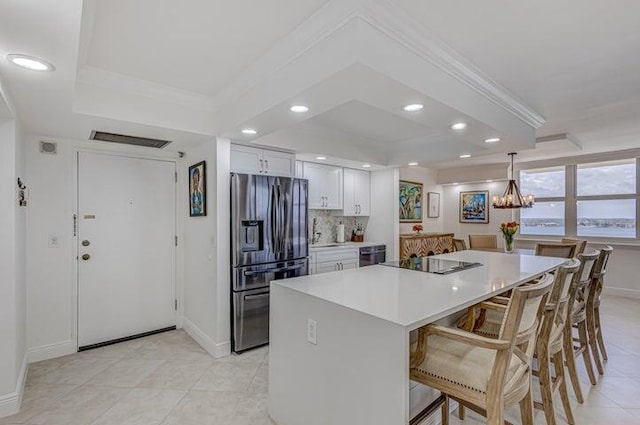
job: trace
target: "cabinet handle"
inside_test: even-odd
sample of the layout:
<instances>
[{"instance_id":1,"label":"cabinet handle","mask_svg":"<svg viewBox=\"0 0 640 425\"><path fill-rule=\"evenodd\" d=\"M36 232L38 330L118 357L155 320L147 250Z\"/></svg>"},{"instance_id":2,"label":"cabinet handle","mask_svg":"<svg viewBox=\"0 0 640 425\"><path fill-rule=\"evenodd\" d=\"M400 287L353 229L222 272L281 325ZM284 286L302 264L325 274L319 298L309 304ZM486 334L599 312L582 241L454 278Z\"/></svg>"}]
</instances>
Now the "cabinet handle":
<instances>
[{"instance_id":1,"label":"cabinet handle","mask_svg":"<svg viewBox=\"0 0 640 425\"><path fill-rule=\"evenodd\" d=\"M264 161L261 159L259 160L260 164L260 168L259 172L262 173L263 173L263 171Z\"/></svg>"},{"instance_id":2,"label":"cabinet handle","mask_svg":"<svg viewBox=\"0 0 640 425\"><path fill-rule=\"evenodd\" d=\"M269 164L268 160L264 160L265 166L265 172L268 173L269 169Z\"/></svg>"}]
</instances>

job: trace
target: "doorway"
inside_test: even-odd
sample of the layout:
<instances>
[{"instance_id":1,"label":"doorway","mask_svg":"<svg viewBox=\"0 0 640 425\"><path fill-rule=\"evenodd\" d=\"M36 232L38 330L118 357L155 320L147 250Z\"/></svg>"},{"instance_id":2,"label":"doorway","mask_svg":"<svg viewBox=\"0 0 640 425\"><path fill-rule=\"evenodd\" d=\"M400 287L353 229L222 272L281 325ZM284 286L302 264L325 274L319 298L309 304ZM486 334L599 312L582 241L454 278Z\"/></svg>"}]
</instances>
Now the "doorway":
<instances>
[{"instance_id":1,"label":"doorway","mask_svg":"<svg viewBox=\"0 0 640 425\"><path fill-rule=\"evenodd\" d=\"M78 152L78 209L77 213L78 293L78 346L81 350L166 329L176 327L176 167L175 162L128 157L102 153Z\"/></svg>"}]
</instances>

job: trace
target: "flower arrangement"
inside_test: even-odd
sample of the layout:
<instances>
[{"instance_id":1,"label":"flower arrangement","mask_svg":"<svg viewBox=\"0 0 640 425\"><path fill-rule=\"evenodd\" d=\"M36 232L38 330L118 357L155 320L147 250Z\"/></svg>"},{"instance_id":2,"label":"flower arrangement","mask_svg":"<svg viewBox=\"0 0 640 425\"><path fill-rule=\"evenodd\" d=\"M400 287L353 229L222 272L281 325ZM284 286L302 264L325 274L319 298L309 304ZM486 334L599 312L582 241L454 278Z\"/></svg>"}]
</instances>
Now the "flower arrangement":
<instances>
[{"instance_id":1,"label":"flower arrangement","mask_svg":"<svg viewBox=\"0 0 640 425\"><path fill-rule=\"evenodd\" d=\"M504 238L505 244L505 252L512 252L514 248L514 236L518 231L519 227L519 223L513 221L511 222L505 222L501 223L499 229L502 234Z\"/></svg>"},{"instance_id":2,"label":"flower arrangement","mask_svg":"<svg viewBox=\"0 0 640 425\"><path fill-rule=\"evenodd\" d=\"M416 224L412 227L413 231L414 231L419 234L423 229L423 226L420 224Z\"/></svg>"}]
</instances>

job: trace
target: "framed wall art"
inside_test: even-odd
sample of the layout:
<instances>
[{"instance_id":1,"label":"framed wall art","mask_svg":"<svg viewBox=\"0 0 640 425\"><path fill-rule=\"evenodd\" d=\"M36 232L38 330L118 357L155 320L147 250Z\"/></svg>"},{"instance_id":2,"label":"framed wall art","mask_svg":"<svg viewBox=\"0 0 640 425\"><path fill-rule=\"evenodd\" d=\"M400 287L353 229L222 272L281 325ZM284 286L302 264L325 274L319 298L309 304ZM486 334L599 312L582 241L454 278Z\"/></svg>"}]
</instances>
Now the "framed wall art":
<instances>
[{"instance_id":1,"label":"framed wall art","mask_svg":"<svg viewBox=\"0 0 640 425\"><path fill-rule=\"evenodd\" d=\"M190 217L206 216L207 214L206 208L207 204L206 199L206 165L205 161L202 161L189 167L189 213Z\"/></svg>"},{"instance_id":2,"label":"framed wall art","mask_svg":"<svg viewBox=\"0 0 640 425\"><path fill-rule=\"evenodd\" d=\"M423 184L421 183L400 180L399 201L399 221L402 223L421 223L423 219Z\"/></svg>"},{"instance_id":3,"label":"framed wall art","mask_svg":"<svg viewBox=\"0 0 640 425\"><path fill-rule=\"evenodd\" d=\"M485 224L489 223L489 210L488 205L489 191L469 191L467 192L461 192L460 194L459 219L460 223L480 223Z\"/></svg>"},{"instance_id":4,"label":"framed wall art","mask_svg":"<svg viewBox=\"0 0 640 425\"><path fill-rule=\"evenodd\" d=\"M440 210L440 194L435 192L428 192L427 205L428 210L427 218L438 218Z\"/></svg>"}]
</instances>

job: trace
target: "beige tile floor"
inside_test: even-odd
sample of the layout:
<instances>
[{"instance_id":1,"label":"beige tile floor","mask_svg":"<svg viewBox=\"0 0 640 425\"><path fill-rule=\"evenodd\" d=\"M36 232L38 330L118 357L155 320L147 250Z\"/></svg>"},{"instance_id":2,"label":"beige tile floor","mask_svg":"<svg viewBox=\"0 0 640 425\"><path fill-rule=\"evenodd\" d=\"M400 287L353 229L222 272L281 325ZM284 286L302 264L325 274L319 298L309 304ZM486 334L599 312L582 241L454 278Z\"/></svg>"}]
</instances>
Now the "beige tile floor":
<instances>
[{"instance_id":1,"label":"beige tile floor","mask_svg":"<svg viewBox=\"0 0 640 425\"><path fill-rule=\"evenodd\" d=\"M0 420L0 424L59 425L253 425L274 425L267 416L266 399L268 384L268 349L262 348L241 355L214 360L183 331L179 330L30 365L21 413ZM596 386L590 386L583 370L582 376L586 402L581 406L574 400L574 414L578 425L640 425L640 300L607 297L603 307L604 330L610 355L605 374ZM452 417L452 424L478 424L484 421L470 413L464 422ZM508 411L508 419L519 424L518 409ZM558 423L566 423L561 407L557 402ZM537 423L545 424L544 416L540 411L536 417Z\"/></svg>"}]
</instances>

